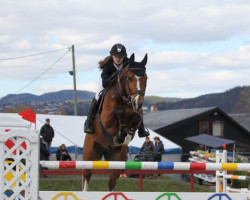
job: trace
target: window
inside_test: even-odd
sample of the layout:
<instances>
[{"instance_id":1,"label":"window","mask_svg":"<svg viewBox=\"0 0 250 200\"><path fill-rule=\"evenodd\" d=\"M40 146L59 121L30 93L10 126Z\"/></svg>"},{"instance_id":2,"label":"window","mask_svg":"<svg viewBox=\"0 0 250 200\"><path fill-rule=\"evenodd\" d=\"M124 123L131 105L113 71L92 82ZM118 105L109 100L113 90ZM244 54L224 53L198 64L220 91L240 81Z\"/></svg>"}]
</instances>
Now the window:
<instances>
[{"instance_id":1,"label":"window","mask_svg":"<svg viewBox=\"0 0 250 200\"><path fill-rule=\"evenodd\" d=\"M213 130L213 136L223 136L224 135L223 131L224 133L224 126L223 122L219 121L214 121L213 124L212 128Z\"/></svg>"},{"instance_id":2,"label":"window","mask_svg":"<svg viewBox=\"0 0 250 200\"><path fill-rule=\"evenodd\" d=\"M199 126L199 134L209 134L209 121L200 121Z\"/></svg>"}]
</instances>

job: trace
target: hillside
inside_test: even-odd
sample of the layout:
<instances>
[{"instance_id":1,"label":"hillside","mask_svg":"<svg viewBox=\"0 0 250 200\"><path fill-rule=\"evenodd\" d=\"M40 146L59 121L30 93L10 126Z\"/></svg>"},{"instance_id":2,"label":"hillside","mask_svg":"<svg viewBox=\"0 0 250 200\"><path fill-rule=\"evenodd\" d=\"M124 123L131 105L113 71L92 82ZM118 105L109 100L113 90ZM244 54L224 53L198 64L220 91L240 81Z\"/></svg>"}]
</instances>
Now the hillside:
<instances>
[{"instance_id":1,"label":"hillside","mask_svg":"<svg viewBox=\"0 0 250 200\"><path fill-rule=\"evenodd\" d=\"M230 113L250 113L250 86L245 86L243 87L236 87L232 89L226 91L222 93L217 93L204 95L194 98L189 99L185 99L175 102L161 102L154 104L156 105L158 110L179 109L191 108L208 107L213 107L213 106L221 108L224 111Z\"/></svg>"},{"instance_id":2,"label":"hillside","mask_svg":"<svg viewBox=\"0 0 250 200\"><path fill-rule=\"evenodd\" d=\"M170 98L166 97L152 96L145 96L144 103L144 105L148 104L149 105L156 104L162 102L170 103L174 103L183 100L180 98Z\"/></svg>"},{"instance_id":3,"label":"hillside","mask_svg":"<svg viewBox=\"0 0 250 200\"><path fill-rule=\"evenodd\" d=\"M144 106L148 107L148 108L152 105L156 105L158 110L181 109L189 108L210 107L219 107L224 111L228 113L250 113L250 86L245 86L241 87L236 87L221 93L208 94L204 95L194 98L186 99L174 98L170 98L155 96L146 96L144 102ZM0 108L0 110L4 111L6 106L12 105L25 104L25 105L34 104L40 102L46 103L55 102L63 102L70 101L71 103L64 108L67 114L73 114L73 90L62 90L62 91L47 93L39 96L31 94L11 94L4 97L0 99L0 105L7 105L4 107ZM79 111L83 114L87 114L88 109L90 100L93 98L94 94L93 92L83 91L77 91ZM55 107L60 108L63 106L58 104Z\"/></svg>"},{"instance_id":4,"label":"hillside","mask_svg":"<svg viewBox=\"0 0 250 200\"><path fill-rule=\"evenodd\" d=\"M62 90L62 91L47 93L46 93L42 95L35 95L27 93L19 94L10 94L0 99L0 104L13 104L26 103L45 102L53 102L62 101L73 100L73 91L71 90ZM85 91L77 91L77 96L79 100L84 99L84 100L88 99L88 100L93 98L94 94L93 92Z\"/></svg>"}]
</instances>

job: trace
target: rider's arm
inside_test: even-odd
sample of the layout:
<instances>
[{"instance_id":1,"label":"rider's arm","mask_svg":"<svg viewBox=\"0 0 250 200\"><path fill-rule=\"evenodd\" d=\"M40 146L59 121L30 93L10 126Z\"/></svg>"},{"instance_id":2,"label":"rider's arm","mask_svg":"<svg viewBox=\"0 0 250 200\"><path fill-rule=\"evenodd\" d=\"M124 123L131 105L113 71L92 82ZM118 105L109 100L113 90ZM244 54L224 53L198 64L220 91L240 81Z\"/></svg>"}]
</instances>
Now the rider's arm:
<instances>
[{"instance_id":1,"label":"rider's arm","mask_svg":"<svg viewBox=\"0 0 250 200\"><path fill-rule=\"evenodd\" d=\"M142 154L141 153L144 148L144 143L140 149L138 154Z\"/></svg>"},{"instance_id":2,"label":"rider's arm","mask_svg":"<svg viewBox=\"0 0 250 200\"><path fill-rule=\"evenodd\" d=\"M109 77L112 75L112 71L111 71L109 66L105 66L103 69L101 76L102 80L102 84L103 88L106 88L109 81Z\"/></svg>"},{"instance_id":3,"label":"rider's arm","mask_svg":"<svg viewBox=\"0 0 250 200\"><path fill-rule=\"evenodd\" d=\"M42 126L40 130L40 135L43 136L44 136L44 126Z\"/></svg>"},{"instance_id":4,"label":"rider's arm","mask_svg":"<svg viewBox=\"0 0 250 200\"><path fill-rule=\"evenodd\" d=\"M164 154L164 150L165 152L164 147L164 146L162 142L161 150L161 154Z\"/></svg>"}]
</instances>

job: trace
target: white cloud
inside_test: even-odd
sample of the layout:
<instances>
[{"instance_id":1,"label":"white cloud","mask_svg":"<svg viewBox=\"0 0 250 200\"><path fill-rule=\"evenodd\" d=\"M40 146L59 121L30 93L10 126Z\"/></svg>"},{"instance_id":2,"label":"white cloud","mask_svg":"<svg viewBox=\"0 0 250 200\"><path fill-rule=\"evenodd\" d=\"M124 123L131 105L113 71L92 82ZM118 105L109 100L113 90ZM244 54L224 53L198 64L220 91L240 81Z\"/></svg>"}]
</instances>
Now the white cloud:
<instances>
[{"instance_id":1,"label":"white cloud","mask_svg":"<svg viewBox=\"0 0 250 200\"><path fill-rule=\"evenodd\" d=\"M211 53L207 52L199 52L177 51L159 51L150 53L149 62L150 63L148 67L149 69L151 65L153 69L178 68L180 71L183 67L185 69L187 68L191 70L204 70L208 71L213 70L211 71L225 70L232 69L230 70L248 69L249 67L250 59L249 54L250 56L250 46L242 46L238 51L230 52Z\"/></svg>"},{"instance_id":2,"label":"white cloud","mask_svg":"<svg viewBox=\"0 0 250 200\"><path fill-rule=\"evenodd\" d=\"M248 1L226 1L222 0L200 1L162 0L157 2L140 0L135 2L122 0L117 3L117 1L101 1L95 2L88 0L84 1L78 0L31 1L33 0L19 1L10 0L1 2L0 13L0 59L25 55L68 47L75 43L76 64L78 72L97 68L97 62L105 57L114 43L119 42L126 44L128 54L135 52L137 60L143 59L145 52L149 53L148 65L149 77L148 91L152 94L166 95L170 94L183 95L195 94L227 89L234 85L249 84L247 76L250 60L250 47L249 43L250 5ZM0 61L0 80L21 80L30 81L55 62L64 52L57 53L23 59L6 61ZM211 52L205 49L201 51L177 50L170 50L161 48L157 49L143 46L146 40L152 41L152 45L159 44L165 46L176 44L195 45L209 44L219 41L228 41L232 38L241 36L245 36L244 42L236 45L241 47L235 51ZM35 85L36 91L45 92L72 87L68 85L57 85L56 77L72 69L71 52L40 79L55 80L55 85ZM80 86L94 91L95 83ZM54 38L53 43L50 38Z\"/></svg>"},{"instance_id":3,"label":"white cloud","mask_svg":"<svg viewBox=\"0 0 250 200\"><path fill-rule=\"evenodd\" d=\"M190 71L186 70L182 71L176 71L173 69L162 71L155 71L148 74L147 95L163 95L169 97L193 97L209 93L222 92L236 86L243 85L249 85L249 76L250 70L248 69L236 72L234 71L226 71L216 72L202 73L194 71Z\"/></svg>"}]
</instances>

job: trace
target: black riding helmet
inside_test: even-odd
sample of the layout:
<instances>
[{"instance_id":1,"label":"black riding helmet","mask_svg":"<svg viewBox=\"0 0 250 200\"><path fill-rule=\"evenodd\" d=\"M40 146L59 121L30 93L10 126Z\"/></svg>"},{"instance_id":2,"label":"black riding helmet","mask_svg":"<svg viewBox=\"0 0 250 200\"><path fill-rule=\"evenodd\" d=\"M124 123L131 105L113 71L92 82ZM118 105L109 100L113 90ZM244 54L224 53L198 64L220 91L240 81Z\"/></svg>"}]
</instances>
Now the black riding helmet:
<instances>
[{"instance_id":1,"label":"black riding helmet","mask_svg":"<svg viewBox=\"0 0 250 200\"><path fill-rule=\"evenodd\" d=\"M113 45L113 46L110 51L110 53L112 56L121 57L126 57L127 55L125 46L121 44L117 44Z\"/></svg>"}]
</instances>

